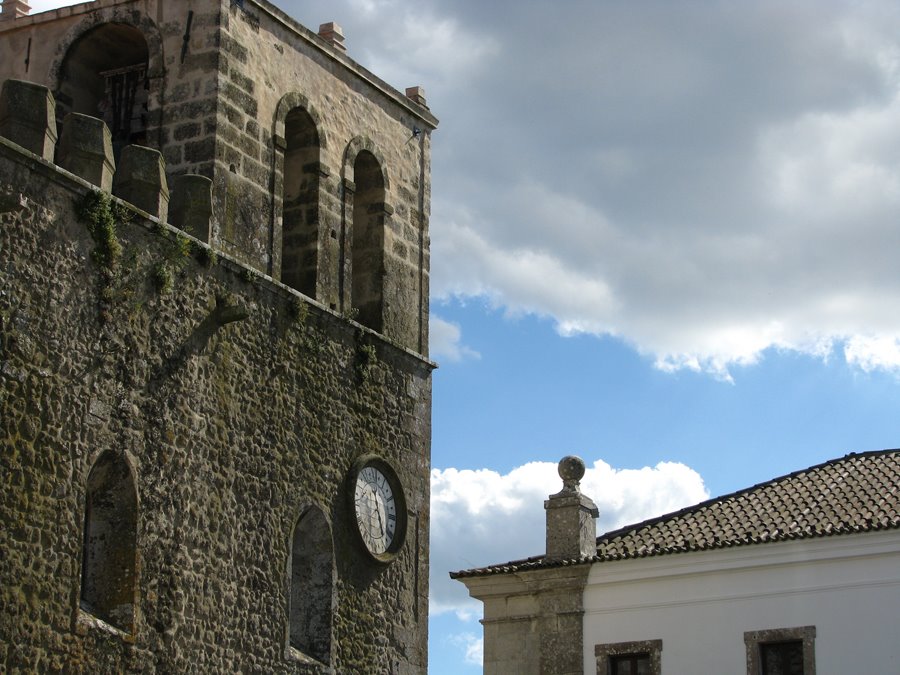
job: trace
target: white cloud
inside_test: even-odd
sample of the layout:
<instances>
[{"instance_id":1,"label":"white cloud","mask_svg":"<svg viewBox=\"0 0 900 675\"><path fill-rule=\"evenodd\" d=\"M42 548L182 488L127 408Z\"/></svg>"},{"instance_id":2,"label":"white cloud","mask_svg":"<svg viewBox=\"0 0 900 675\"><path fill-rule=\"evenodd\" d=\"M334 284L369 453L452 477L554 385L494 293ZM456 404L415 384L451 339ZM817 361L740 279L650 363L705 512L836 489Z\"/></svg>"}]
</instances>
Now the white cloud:
<instances>
[{"instance_id":1,"label":"white cloud","mask_svg":"<svg viewBox=\"0 0 900 675\"><path fill-rule=\"evenodd\" d=\"M460 633L449 637L450 641L462 649L464 653L464 661L466 664L479 666L483 665L483 638L480 638L471 633Z\"/></svg>"},{"instance_id":2,"label":"white cloud","mask_svg":"<svg viewBox=\"0 0 900 675\"><path fill-rule=\"evenodd\" d=\"M468 598L464 585L449 579L447 572L498 563L543 553L545 548L544 500L562 487L556 463L531 462L504 474L485 469L478 470L434 469L431 478L431 613L454 611L464 620L481 612L480 602ZM657 466L638 469L615 469L597 459L587 470L581 483L583 492L595 501L599 509L598 534L620 526L674 510L706 499L708 495L701 476L681 463L661 462Z\"/></svg>"},{"instance_id":3,"label":"white cloud","mask_svg":"<svg viewBox=\"0 0 900 675\"><path fill-rule=\"evenodd\" d=\"M881 336L855 336L846 342L844 349L844 353L846 361L859 367L867 372L877 369L886 369L900 371L900 338L893 335L883 335Z\"/></svg>"},{"instance_id":4,"label":"white cloud","mask_svg":"<svg viewBox=\"0 0 900 675\"><path fill-rule=\"evenodd\" d=\"M429 322L429 346L431 358L438 361L444 360L452 362L457 362L467 359L480 359L480 354L462 343L461 338L461 330L458 324L444 320L432 313Z\"/></svg>"},{"instance_id":5,"label":"white cloud","mask_svg":"<svg viewBox=\"0 0 900 675\"><path fill-rule=\"evenodd\" d=\"M28 3L31 9L31 14L35 14L41 12L81 3L85 2L87 0L30 0Z\"/></svg>"}]
</instances>

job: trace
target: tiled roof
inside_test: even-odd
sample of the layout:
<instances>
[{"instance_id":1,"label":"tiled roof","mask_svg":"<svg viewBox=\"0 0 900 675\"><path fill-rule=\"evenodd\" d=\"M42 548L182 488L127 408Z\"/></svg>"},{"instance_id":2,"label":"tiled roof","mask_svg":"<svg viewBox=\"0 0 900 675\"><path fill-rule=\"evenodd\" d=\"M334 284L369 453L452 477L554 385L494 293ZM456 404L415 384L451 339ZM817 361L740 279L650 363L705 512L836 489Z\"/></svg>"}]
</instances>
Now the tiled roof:
<instances>
[{"instance_id":1,"label":"tiled roof","mask_svg":"<svg viewBox=\"0 0 900 675\"><path fill-rule=\"evenodd\" d=\"M900 449L855 454L854 453L668 514L606 533L597 538L597 555L578 559L549 561L540 556L487 567L451 573L453 578L499 574L532 569L655 556L809 538L900 528Z\"/></svg>"}]
</instances>

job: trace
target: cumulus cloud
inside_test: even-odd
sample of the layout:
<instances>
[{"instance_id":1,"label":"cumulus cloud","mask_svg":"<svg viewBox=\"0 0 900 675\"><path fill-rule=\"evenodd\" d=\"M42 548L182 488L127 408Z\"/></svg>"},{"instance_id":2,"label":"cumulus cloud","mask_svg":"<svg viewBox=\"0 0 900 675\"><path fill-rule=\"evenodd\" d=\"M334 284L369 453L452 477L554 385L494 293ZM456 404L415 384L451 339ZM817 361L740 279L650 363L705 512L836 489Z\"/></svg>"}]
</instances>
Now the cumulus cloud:
<instances>
[{"instance_id":1,"label":"cumulus cloud","mask_svg":"<svg viewBox=\"0 0 900 675\"><path fill-rule=\"evenodd\" d=\"M434 469L431 478L431 613L454 611L464 620L481 614L480 602L470 599L463 585L448 578L449 571L478 567L544 553L545 519L543 501L562 487L556 464L548 462L531 462L504 474L489 470ZM599 510L598 533L664 513L704 500L709 496L702 479L694 470L680 463L662 462L655 466L636 469L616 469L601 460L595 460L581 481L582 490L596 502Z\"/></svg>"},{"instance_id":2,"label":"cumulus cloud","mask_svg":"<svg viewBox=\"0 0 900 675\"><path fill-rule=\"evenodd\" d=\"M900 244L900 62L900 6L888 0L825 4L808 0L691 3L590 1L483 0L283 0L280 5L309 26L335 19L346 29L349 54L396 86L424 85L433 111L444 121L433 137L432 291L437 298L481 296L512 314L531 313L552 318L562 334L613 335L625 340L665 370L695 369L728 379L731 365L753 363L772 348L826 356L838 351L855 367L895 368L890 350L859 351L862 341L900 339L900 278L893 258ZM36 10L65 3L34 2Z\"/></svg>"},{"instance_id":3,"label":"cumulus cloud","mask_svg":"<svg viewBox=\"0 0 900 675\"><path fill-rule=\"evenodd\" d=\"M450 636L451 642L462 649L465 663L471 665L481 666L483 663L483 638L476 637L474 634L466 632Z\"/></svg>"},{"instance_id":4,"label":"cumulus cloud","mask_svg":"<svg viewBox=\"0 0 900 675\"><path fill-rule=\"evenodd\" d=\"M462 343L461 330L458 324L444 320L432 312L429 323L429 345L431 358L440 361L459 362L466 359L479 359L481 354Z\"/></svg>"}]
</instances>

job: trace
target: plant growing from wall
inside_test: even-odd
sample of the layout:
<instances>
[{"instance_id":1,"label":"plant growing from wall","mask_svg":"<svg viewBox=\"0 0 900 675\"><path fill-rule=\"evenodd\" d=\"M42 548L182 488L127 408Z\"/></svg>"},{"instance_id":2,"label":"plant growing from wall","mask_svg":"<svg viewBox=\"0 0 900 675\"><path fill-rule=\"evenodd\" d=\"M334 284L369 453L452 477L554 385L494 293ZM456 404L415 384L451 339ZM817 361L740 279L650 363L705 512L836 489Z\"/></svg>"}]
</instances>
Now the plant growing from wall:
<instances>
[{"instance_id":1,"label":"plant growing from wall","mask_svg":"<svg viewBox=\"0 0 900 675\"><path fill-rule=\"evenodd\" d=\"M75 210L78 220L85 224L95 244L92 257L99 269L100 285L100 315L102 320L107 321L114 298L114 285L118 277L123 248L117 237L117 223L127 222L130 218L130 212L112 199L109 194L101 191L90 191L75 203Z\"/></svg>"},{"instance_id":2,"label":"plant growing from wall","mask_svg":"<svg viewBox=\"0 0 900 675\"><path fill-rule=\"evenodd\" d=\"M357 375L361 383L365 383L371 375L372 371L377 363L377 353L373 344L360 344L357 349L356 368Z\"/></svg>"}]
</instances>

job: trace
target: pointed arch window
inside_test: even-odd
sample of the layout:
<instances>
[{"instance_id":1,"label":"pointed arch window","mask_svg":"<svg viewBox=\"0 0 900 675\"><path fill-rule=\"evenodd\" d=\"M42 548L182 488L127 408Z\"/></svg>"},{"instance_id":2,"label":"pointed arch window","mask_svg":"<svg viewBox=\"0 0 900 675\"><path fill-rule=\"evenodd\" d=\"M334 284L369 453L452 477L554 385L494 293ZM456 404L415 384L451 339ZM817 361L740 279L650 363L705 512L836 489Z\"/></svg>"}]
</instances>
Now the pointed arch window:
<instances>
[{"instance_id":1,"label":"pointed arch window","mask_svg":"<svg viewBox=\"0 0 900 675\"><path fill-rule=\"evenodd\" d=\"M320 144L316 125L309 113L300 106L291 110L285 118L285 145L283 182L282 259L282 282L308 296L316 299L317 273L319 262L319 215L318 211Z\"/></svg>"},{"instance_id":2,"label":"pointed arch window","mask_svg":"<svg viewBox=\"0 0 900 675\"><path fill-rule=\"evenodd\" d=\"M107 451L98 458L91 470L87 481L82 559L82 578L80 602L83 609L113 626L129 633L133 629L136 582L137 504L135 484L130 467L121 454Z\"/></svg>"},{"instance_id":3,"label":"pointed arch window","mask_svg":"<svg viewBox=\"0 0 900 675\"><path fill-rule=\"evenodd\" d=\"M352 248L352 278L351 305L357 313L357 321L379 332L383 331L383 290L385 270L384 261L385 191L384 176L379 162L371 152L362 149L354 161L354 178L355 188L352 217L353 221Z\"/></svg>"},{"instance_id":4,"label":"pointed arch window","mask_svg":"<svg viewBox=\"0 0 900 675\"><path fill-rule=\"evenodd\" d=\"M305 655L327 665L331 660L331 647L334 555L330 529L324 514L317 508L311 507L297 520L292 539L289 560L289 601L288 605L289 645Z\"/></svg>"}]
</instances>

